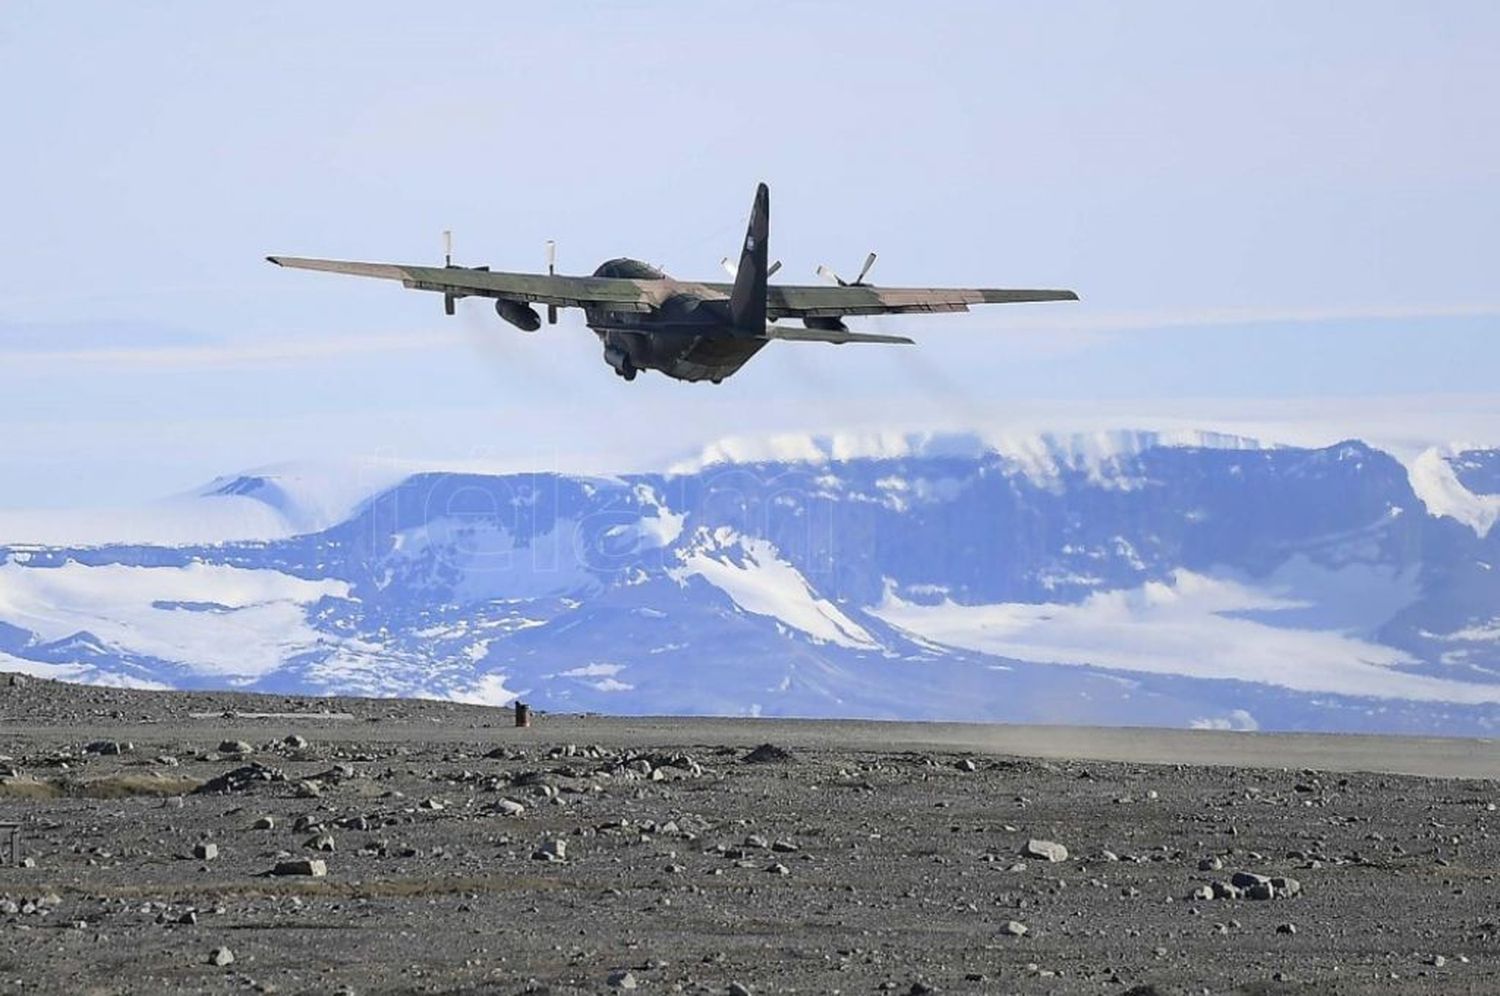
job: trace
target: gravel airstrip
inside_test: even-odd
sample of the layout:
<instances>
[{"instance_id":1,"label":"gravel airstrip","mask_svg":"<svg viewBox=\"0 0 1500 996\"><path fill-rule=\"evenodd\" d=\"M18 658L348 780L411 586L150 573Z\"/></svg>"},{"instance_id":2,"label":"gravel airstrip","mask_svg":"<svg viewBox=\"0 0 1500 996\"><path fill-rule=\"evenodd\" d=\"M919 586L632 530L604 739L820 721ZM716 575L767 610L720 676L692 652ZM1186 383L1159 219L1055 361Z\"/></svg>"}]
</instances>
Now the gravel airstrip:
<instances>
[{"instance_id":1,"label":"gravel airstrip","mask_svg":"<svg viewBox=\"0 0 1500 996\"><path fill-rule=\"evenodd\" d=\"M1092 993L1500 993L1500 812L1500 750L1493 741L744 719L648 719L542 714L518 729L509 710L437 702L106 690L0 674L0 822L18 823L19 855L0 864L0 993Z\"/></svg>"}]
</instances>

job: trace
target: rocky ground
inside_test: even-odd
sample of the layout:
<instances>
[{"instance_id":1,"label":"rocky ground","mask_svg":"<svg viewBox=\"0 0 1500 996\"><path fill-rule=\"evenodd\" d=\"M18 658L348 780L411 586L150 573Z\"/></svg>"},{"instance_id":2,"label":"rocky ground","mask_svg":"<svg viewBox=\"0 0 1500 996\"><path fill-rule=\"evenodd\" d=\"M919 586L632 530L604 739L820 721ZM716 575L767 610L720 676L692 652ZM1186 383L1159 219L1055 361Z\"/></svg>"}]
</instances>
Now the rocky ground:
<instances>
[{"instance_id":1,"label":"rocky ground","mask_svg":"<svg viewBox=\"0 0 1500 996\"><path fill-rule=\"evenodd\" d=\"M1492 779L1361 773L1359 759L1416 758L1406 770L1500 771L1493 743L1347 740L1328 748L1340 771L1306 768L1310 740L1245 734L1131 734L1132 751L1109 750L1075 730L1084 761L999 755L984 728L711 720L623 720L539 715L531 729L514 729L510 711L427 702L140 692L85 688L0 675L0 819L20 823L21 861L0 867L0 992L561 993L626 991L708 993L1500 993L1498 786ZM1193 764L1235 750L1254 768ZM1007 747L1025 754L1026 730L1009 730ZM1190 763L1100 760L1110 754Z\"/></svg>"}]
</instances>

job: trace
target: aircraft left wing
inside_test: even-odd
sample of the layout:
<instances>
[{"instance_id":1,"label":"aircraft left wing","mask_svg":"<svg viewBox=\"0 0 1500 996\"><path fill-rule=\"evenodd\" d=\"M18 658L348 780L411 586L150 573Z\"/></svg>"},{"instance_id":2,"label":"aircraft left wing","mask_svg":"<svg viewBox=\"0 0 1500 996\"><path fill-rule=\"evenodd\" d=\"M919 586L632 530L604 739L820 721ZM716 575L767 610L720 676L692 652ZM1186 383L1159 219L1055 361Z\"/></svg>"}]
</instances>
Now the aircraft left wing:
<instances>
[{"instance_id":1,"label":"aircraft left wing","mask_svg":"<svg viewBox=\"0 0 1500 996\"><path fill-rule=\"evenodd\" d=\"M841 286L807 286L773 285L768 288L768 315L773 318L841 317L855 315L967 311L970 305L992 303L1010 303L1078 300L1077 294L1070 290L1035 289L929 288L899 288L856 284Z\"/></svg>"},{"instance_id":2,"label":"aircraft left wing","mask_svg":"<svg viewBox=\"0 0 1500 996\"><path fill-rule=\"evenodd\" d=\"M435 267L275 256L267 256L268 261L284 267L340 273L398 281L408 288L438 292L455 297L478 296L561 307L603 306L616 311L648 312L656 309L660 303L649 281L615 278L509 273L462 267Z\"/></svg>"}]
</instances>

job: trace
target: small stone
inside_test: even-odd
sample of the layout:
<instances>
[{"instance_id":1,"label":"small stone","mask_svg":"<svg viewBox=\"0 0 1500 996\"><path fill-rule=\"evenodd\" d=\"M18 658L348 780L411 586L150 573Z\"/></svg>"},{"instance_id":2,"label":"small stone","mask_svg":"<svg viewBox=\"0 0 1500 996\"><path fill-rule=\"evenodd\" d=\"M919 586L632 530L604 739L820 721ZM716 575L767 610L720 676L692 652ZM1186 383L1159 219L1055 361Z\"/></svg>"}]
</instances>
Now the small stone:
<instances>
[{"instance_id":1,"label":"small stone","mask_svg":"<svg viewBox=\"0 0 1500 996\"><path fill-rule=\"evenodd\" d=\"M300 876L323 877L327 875L326 863L320 859L294 859L277 862L271 874L278 876Z\"/></svg>"},{"instance_id":2,"label":"small stone","mask_svg":"<svg viewBox=\"0 0 1500 996\"><path fill-rule=\"evenodd\" d=\"M1005 936L1016 937L1020 937L1029 933L1029 928L1024 924L1018 921L1010 920L1000 927L1000 933Z\"/></svg>"},{"instance_id":3,"label":"small stone","mask_svg":"<svg viewBox=\"0 0 1500 996\"><path fill-rule=\"evenodd\" d=\"M1287 877L1278 876L1272 878L1270 883L1279 897L1290 897L1299 895L1302 890L1301 884L1298 880Z\"/></svg>"},{"instance_id":4,"label":"small stone","mask_svg":"<svg viewBox=\"0 0 1500 996\"><path fill-rule=\"evenodd\" d=\"M1241 871L1233 874L1231 878L1231 884L1241 889L1248 889L1258 885L1271 885L1271 879L1266 876Z\"/></svg>"},{"instance_id":5,"label":"small stone","mask_svg":"<svg viewBox=\"0 0 1500 996\"><path fill-rule=\"evenodd\" d=\"M30 857L24 857L19 863L19 867L24 868L32 868L36 867L36 863L34 859Z\"/></svg>"},{"instance_id":6,"label":"small stone","mask_svg":"<svg viewBox=\"0 0 1500 996\"><path fill-rule=\"evenodd\" d=\"M1446 958L1442 955L1438 954L1429 959L1428 964L1434 967L1440 968L1445 966L1446 962Z\"/></svg>"},{"instance_id":7,"label":"small stone","mask_svg":"<svg viewBox=\"0 0 1500 996\"><path fill-rule=\"evenodd\" d=\"M795 853L801 849L794 842L787 840L776 840L771 846L772 851L778 853Z\"/></svg>"},{"instance_id":8,"label":"small stone","mask_svg":"<svg viewBox=\"0 0 1500 996\"><path fill-rule=\"evenodd\" d=\"M526 811L525 805L518 801L507 798L502 798L494 804L493 810L503 816L514 818L523 816Z\"/></svg>"},{"instance_id":9,"label":"small stone","mask_svg":"<svg viewBox=\"0 0 1500 996\"><path fill-rule=\"evenodd\" d=\"M1276 933L1282 935L1294 935L1297 931L1295 924L1288 922L1277 925Z\"/></svg>"},{"instance_id":10,"label":"small stone","mask_svg":"<svg viewBox=\"0 0 1500 996\"><path fill-rule=\"evenodd\" d=\"M130 749L130 745L122 745L119 741L109 740L98 740L87 743L83 748L85 753L100 755L119 755Z\"/></svg>"},{"instance_id":11,"label":"small stone","mask_svg":"<svg viewBox=\"0 0 1500 996\"><path fill-rule=\"evenodd\" d=\"M954 766L959 772L971 773L977 770L977 765L972 759L964 758L956 762Z\"/></svg>"},{"instance_id":12,"label":"small stone","mask_svg":"<svg viewBox=\"0 0 1500 996\"><path fill-rule=\"evenodd\" d=\"M1195 889L1192 895L1192 899L1203 901L1212 901L1215 897L1215 893L1212 885L1204 885Z\"/></svg>"},{"instance_id":13,"label":"small stone","mask_svg":"<svg viewBox=\"0 0 1500 996\"><path fill-rule=\"evenodd\" d=\"M1222 860L1216 856L1212 856L1200 860L1198 864L1198 870L1204 872L1214 872L1222 870L1223 864Z\"/></svg>"},{"instance_id":14,"label":"small stone","mask_svg":"<svg viewBox=\"0 0 1500 996\"><path fill-rule=\"evenodd\" d=\"M441 800L434 798L428 798L419 804L417 808L430 811L440 811L444 809L445 805Z\"/></svg>"},{"instance_id":15,"label":"small stone","mask_svg":"<svg viewBox=\"0 0 1500 996\"><path fill-rule=\"evenodd\" d=\"M769 743L765 743L757 747L744 757L743 761L747 763L783 763L795 760L793 754L788 750Z\"/></svg>"},{"instance_id":16,"label":"small stone","mask_svg":"<svg viewBox=\"0 0 1500 996\"><path fill-rule=\"evenodd\" d=\"M1065 846L1056 842L1038 839L1029 839L1022 851L1026 856L1052 862L1061 862L1067 860L1069 852Z\"/></svg>"},{"instance_id":17,"label":"small stone","mask_svg":"<svg viewBox=\"0 0 1500 996\"><path fill-rule=\"evenodd\" d=\"M218 857L218 847L216 843L210 842L199 842L194 846L193 855L195 859L206 861L213 860Z\"/></svg>"},{"instance_id":18,"label":"small stone","mask_svg":"<svg viewBox=\"0 0 1500 996\"><path fill-rule=\"evenodd\" d=\"M198 921L198 917L195 911L190 910L180 915L175 922L180 925L195 925Z\"/></svg>"},{"instance_id":19,"label":"small stone","mask_svg":"<svg viewBox=\"0 0 1500 996\"><path fill-rule=\"evenodd\" d=\"M775 863L764 869L768 873L785 876L790 874L790 870L786 865L779 863Z\"/></svg>"},{"instance_id":20,"label":"small stone","mask_svg":"<svg viewBox=\"0 0 1500 996\"><path fill-rule=\"evenodd\" d=\"M613 988L625 990L633 990L638 988L638 982L631 971L618 971L608 975L607 984Z\"/></svg>"},{"instance_id":21,"label":"small stone","mask_svg":"<svg viewBox=\"0 0 1500 996\"><path fill-rule=\"evenodd\" d=\"M332 835L324 833L316 835L310 838L304 843L304 847L318 851L332 853L335 849L335 840Z\"/></svg>"},{"instance_id":22,"label":"small stone","mask_svg":"<svg viewBox=\"0 0 1500 996\"><path fill-rule=\"evenodd\" d=\"M306 749L309 745L308 739L296 734L290 734L282 740L283 745L291 749L298 750Z\"/></svg>"},{"instance_id":23,"label":"small stone","mask_svg":"<svg viewBox=\"0 0 1500 996\"><path fill-rule=\"evenodd\" d=\"M208 962L213 965L219 967L227 966L233 963L235 959L231 950L226 947L217 947L212 950L208 957Z\"/></svg>"},{"instance_id":24,"label":"small stone","mask_svg":"<svg viewBox=\"0 0 1500 996\"><path fill-rule=\"evenodd\" d=\"M749 987L737 981L732 981L729 985L727 991L729 996L753 996Z\"/></svg>"},{"instance_id":25,"label":"small stone","mask_svg":"<svg viewBox=\"0 0 1500 996\"><path fill-rule=\"evenodd\" d=\"M263 815L257 819L253 825L253 829L262 830L270 830L275 828L275 818L269 815Z\"/></svg>"},{"instance_id":26,"label":"small stone","mask_svg":"<svg viewBox=\"0 0 1500 996\"><path fill-rule=\"evenodd\" d=\"M553 839L544 842L534 850L531 856L533 860L538 860L552 862L562 862L566 860L566 841L562 839Z\"/></svg>"},{"instance_id":27,"label":"small stone","mask_svg":"<svg viewBox=\"0 0 1500 996\"><path fill-rule=\"evenodd\" d=\"M253 753L253 748L248 742L236 740L224 740L218 746L218 752L224 754L233 754L237 755Z\"/></svg>"}]
</instances>

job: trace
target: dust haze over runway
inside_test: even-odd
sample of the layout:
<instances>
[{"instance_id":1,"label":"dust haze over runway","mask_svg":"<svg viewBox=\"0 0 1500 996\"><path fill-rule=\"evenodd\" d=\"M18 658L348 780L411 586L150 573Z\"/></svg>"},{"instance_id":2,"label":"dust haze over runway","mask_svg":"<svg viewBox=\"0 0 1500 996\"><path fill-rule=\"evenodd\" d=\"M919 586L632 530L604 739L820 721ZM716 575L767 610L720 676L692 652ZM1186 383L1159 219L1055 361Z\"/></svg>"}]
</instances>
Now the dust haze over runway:
<instances>
[{"instance_id":1,"label":"dust haze over runway","mask_svg":"<svg viewBox=\"0 0 1500 996\"><path fill-rule=\"evenodd\" d=\"M442 702L102 689L0 675L0 819L20 822L24 867L0 866L0 986L31 992L599 992L634 986L644 992L962 992L1296 992L1486 992L1500 984L1493 885L1497 752L1489 741L901 723L537 716L531 729L515 729L512 711Z\"/></svg>"}]
</instances>

